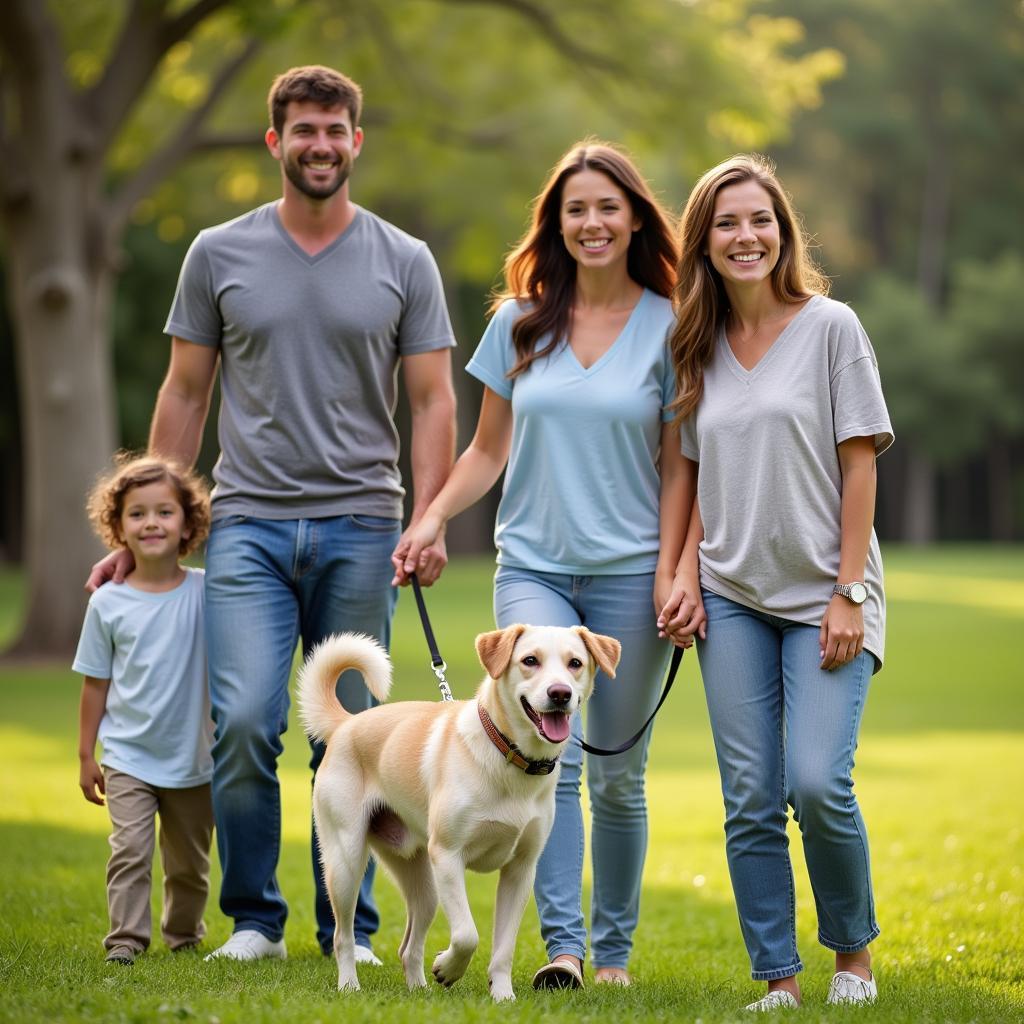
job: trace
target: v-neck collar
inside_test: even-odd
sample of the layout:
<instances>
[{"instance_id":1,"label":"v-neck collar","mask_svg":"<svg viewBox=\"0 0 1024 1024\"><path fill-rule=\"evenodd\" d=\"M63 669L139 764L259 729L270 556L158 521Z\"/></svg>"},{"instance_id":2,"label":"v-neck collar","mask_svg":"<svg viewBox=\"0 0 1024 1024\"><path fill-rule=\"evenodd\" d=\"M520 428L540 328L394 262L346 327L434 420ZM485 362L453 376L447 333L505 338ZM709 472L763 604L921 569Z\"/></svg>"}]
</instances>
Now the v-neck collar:
<instances>
[{"instance_id":1,"label":"v-neck collar","mask_svg":"<svg viewBox=\"0 0 1024 1024\"><path fill-rule=\"evenodd\" d=\"M728 341L724 321L720 329L718 343L719 349L724 351L724 357L731 372L744 383L751 383L757 376L771 361L791 333L794 326L803 316L808 309L817 302L819 295L812 295L789 321L753 367L748 370L737 358Z\"/></svg>"},{"instance_id":2,"label":"v-neck collar","mask_svg":"<svg viewBox=\"0 0 1024 1024\"><path fill-rule=\"evenodd\" d=\"M619 333L600 357L588 367L584 367L574 352L568 339L565 339L565 347L577 371L585 377L589 376L595 373L609 360L621 341L630 329L639 309L645 301L649 290L645 287L642 291L640 296L630 312L625 323Z\"/></svg>"},{"instance_id":3,"label":"v-neck collar","mask_svg":"<svg viewBox=\"0 0 1024 1024\"><path fill-rule=\"evenodd\" d=\"M301 260L307 265L311 267L330 256L347 238L363 215L363 211L359 206L355 206L355 213L349 225L327 246L312 256L298 244L282 223L276 202L272 207L271 213L273 223L278 234L287 247Z\"/></svg>"}]
</instances>

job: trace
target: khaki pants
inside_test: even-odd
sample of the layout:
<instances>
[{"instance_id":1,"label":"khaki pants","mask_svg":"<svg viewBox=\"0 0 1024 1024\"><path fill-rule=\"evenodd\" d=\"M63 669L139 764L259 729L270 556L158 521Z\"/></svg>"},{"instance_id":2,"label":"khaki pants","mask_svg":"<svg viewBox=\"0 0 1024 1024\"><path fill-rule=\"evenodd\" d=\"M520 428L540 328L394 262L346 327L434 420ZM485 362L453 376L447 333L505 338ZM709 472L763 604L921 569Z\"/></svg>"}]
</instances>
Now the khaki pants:
<instances>
[{"instance_id":1,"label":"khaki pants","mask_svg":"<svg viewBox=\"0 0 1024 1024\"><path fill-rule=\"evenodd\" d=\"M156 815L160 818L159 840L164 879L161 935L171 950L197 944L206 933L203 916L209 889L210 846L213 823L210 784L183 789L155 787L115 769L104 768L107 804L113 828L110 838L111 853L106 872L107 893L111 930L104 940L105 950L122 944L140 952L149 946L151 935L151 883Z\"/></svg>"}]
</instances>

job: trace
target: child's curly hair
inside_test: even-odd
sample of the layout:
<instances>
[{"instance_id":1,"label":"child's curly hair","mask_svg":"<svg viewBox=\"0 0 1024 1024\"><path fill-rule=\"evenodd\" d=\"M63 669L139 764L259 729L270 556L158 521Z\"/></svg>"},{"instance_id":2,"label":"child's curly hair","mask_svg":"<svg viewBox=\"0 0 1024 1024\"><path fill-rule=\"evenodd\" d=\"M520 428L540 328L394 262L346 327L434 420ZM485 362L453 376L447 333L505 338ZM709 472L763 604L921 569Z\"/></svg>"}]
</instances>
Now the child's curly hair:
<instances>
[{"instance_id":1,"label":"child's curly hair","mask_svg":"<svg viewBox=\"0 0 1024 1024\"><path fill-rule=\"evenodd\" d=\"M184 532L179 545L179 555L184 556L195 550L208 536L210 524L210 498L206 483L200 476L174 461L157 456L139 455L125 451L114 456L115 469L98 480L88 498L87 509L93 528L108 547L112 549L125 547L121 523L126 494L130 489L165 480L175 489L184 514Z\"/></svg>"}]
</instances>

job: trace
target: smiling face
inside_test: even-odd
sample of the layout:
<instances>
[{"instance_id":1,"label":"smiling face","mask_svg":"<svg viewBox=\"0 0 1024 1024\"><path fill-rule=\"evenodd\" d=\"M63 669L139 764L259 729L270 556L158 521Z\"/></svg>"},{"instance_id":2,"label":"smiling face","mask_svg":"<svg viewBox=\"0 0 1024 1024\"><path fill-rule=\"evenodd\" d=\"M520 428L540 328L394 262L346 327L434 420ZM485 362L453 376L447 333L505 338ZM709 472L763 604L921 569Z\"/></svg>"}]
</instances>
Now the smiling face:
<instances>
[{"instance_id":1,"label":"smiling face","mask_svg":"<svg viewBox=\"0 0 1024 1024\"><path fill-rule=\"evenodd\" d=\"M361 148L363 134L361 129L352 125L350 111L344 106L325 108L314 102L293 102L288 104L285 120L280 135L272 128L266 133L266 142L273 156L280 161L287 182L303 195L314 200L326 200L333 196L345 185Z\"/></svg>"},{"instance_id":2,"label":"smiling face","mask_svg":"<svg viewBox=\"0 0 1024 1024\"><path fill-rule=\"evenodd\" d=\"M159 480L152 483L130 488L125 494L119 523L122 540L133 555L137 565L177 564L181 542L189 535L185 527L185 515L176 489L169 481Z\"/></svg>"},{"instance_id":3,"label":"smiling face","mask_svg":"<svg viewBox=\"0 0 1024 1024\"><path fill-rule=\"evenodd\" d=\"M757 181L747 180L721 189L716 196L714 212L706 238L705 253L726 285L748 286L770 281L771 274L778 261L781 248L780 229L770 194Z\"/></svg>"},{"instance_id":4,"label":"smiling face","mask_svg":"<svg viewBox=\"0 0 1024 1024\"><path fill-rule=\"evenodd\" d=\"M573 174L564 181L559 212L559 225L565 246L580 268L608 268L626 260L633 233L641 228L640 220L635 216L628 196L612 178L600 171L586 169Z\"/></svg>"}]
</instances>

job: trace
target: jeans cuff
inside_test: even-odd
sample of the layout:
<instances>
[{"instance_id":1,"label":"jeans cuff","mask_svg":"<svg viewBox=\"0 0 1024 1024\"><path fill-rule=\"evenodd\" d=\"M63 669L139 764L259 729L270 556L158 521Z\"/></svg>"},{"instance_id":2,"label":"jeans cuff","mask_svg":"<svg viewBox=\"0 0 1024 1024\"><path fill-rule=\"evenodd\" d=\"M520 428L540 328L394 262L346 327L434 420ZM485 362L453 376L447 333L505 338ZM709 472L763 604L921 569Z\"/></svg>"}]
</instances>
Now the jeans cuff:
<instances>
[{"instance_id":1,"label":"jeans cuff","mask_svg":"<svg viewBox=\"0 0 1024 1024\"><path fill-rule=\"evenodd\" d=\"M844 943L838 943L830 939L819 931L818 936L818 940L821 945L835 952L842 953L855 953L860 951L867 947L880 933L880 928L875 924L872 928L867 937L861 941L852 944Z\"/></svg>"},{"instance_id":2,"label":"jeans cuff","mask_svg":"<svg viewBox=\"0 0 1024 1024\"><path fill-rule=\"evenodd\" d=\"M548 950L549 961L553 961L558 955L571 955L577 957L582 962L585 960L586 952L584 947L576 945L572 946L562 944Z\"/></svg>"},{"instance_id":3,"label":"jeans cuff","mask_svg":"<svg viewBox=\"0 0 1024 1024\"><path fill-rule=\"evenodd\" d=\"M752 970L751 975L752 979L756 981L772 981L792 976L803 970L803 963L798 959L792 966L763 971Z\"/></svg>"},{"instance_id":4,"label":"jeans cuff","mask_svg":"<svg viewBox=\"0 0 1024 1024\"><path fill-rule=\"evenodd\" d=\"M256 931L271 942L277 942L282 940L284 936L283 930L276 932L272 931L266 925L259 922L246 922L235 920L232 934L245 930Z\"/></svg>"}]
</instances>

